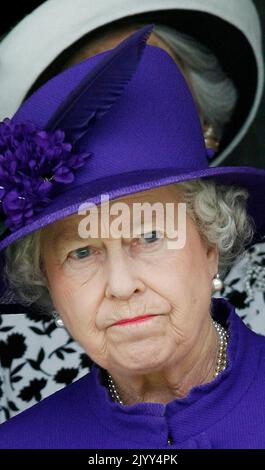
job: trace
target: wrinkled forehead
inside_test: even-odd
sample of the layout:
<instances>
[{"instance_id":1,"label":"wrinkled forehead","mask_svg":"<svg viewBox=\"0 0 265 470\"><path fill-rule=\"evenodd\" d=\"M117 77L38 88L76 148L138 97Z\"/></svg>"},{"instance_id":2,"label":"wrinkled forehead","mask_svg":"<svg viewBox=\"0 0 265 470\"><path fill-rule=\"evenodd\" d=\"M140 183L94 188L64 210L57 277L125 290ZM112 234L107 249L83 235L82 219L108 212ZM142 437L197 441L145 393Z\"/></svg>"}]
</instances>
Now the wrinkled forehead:
<instances>
[{"instance_id":1,"label":"wrinkled forehead","mask_svg":"<svg viewBox=\"0 0 265 470\"><path fill-rule=\"evenodd\" d=\"M67 217L48 226L43 231L55 240L64 239L80 238L80 230L89 225L90 229L90 234L87 238L95 236L103 236L104 230L116 220L119 227L119 232L122 236L121 229L124 229L124 236L128 235L128 229L130 234L144 224L157 224L166 222L166 218L175 216L178 209L178 203L183 201L181 189L175 184L160 187L145 191L135 193L113 200L109 200L106 196L103 203L99 205L84 204L79 212ZM91 224L94 224L95 231L91 230Z\"/></svg>"}]
</instances>

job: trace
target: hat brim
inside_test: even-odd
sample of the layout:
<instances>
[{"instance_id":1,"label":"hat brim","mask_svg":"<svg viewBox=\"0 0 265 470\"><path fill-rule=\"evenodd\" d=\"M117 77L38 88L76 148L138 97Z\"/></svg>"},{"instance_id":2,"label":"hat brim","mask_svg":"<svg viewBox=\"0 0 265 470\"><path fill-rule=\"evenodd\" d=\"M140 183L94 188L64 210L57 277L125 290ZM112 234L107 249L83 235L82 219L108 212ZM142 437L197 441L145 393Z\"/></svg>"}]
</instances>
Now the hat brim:
<instances>
[{"instance_id":1,"label":"hat brim","mask_svg":"<svg viewBox=\"0 0 265 470\"><path fill-rule=\"evenodd\" d=\"M4 250L9 245L27 235L48 225L78 212L80 205L87 203L100 204L102 195L108 195L110 201L123 197L127 195L163 186L201 178L213 178L217 183L242 187L248 190L250 194L247 205L247 211L254 221L256 230L255 236L249 246L262 240L265 235L265 170L248 167L228 167L208 168L195 171L191 171L184 169L171 167L162 169L142 170L117 174L110 177L94 180L92 185L88 182L72 189L63 190L63 198L60 194L51 201L42 211L40 215L35 216L35 220L14 232L10 232L6 235L2 235L0 242L0 251Z\"/></svg>"}]
</instances>

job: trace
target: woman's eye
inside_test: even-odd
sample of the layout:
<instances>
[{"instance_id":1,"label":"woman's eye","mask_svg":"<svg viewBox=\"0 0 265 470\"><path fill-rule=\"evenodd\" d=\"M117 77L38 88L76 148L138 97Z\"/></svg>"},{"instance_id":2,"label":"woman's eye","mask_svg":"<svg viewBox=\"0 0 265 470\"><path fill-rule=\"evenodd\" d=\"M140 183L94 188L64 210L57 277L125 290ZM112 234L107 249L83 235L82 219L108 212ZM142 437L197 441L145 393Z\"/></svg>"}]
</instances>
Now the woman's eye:
<instances>
[{"instance_id":1,"label":"woman's eye","mask_svg":"<svg viewBox=\"0 0 265 470\"><path fill-rule=\"evenodd\" d=\"M89 247L83 247L85 248L80 248L75 250L70 253L70 257L74 258L75 259L81 259L86 258L90 256L92 252L92 249Z\"/></svg>"},{"instance_id":2,"label":"woman's eye","mask_svg":"<svg viewBox=\"0 0 265 470\"><path fill-rule=\"evenodd\" d=\"M157 241L157 240L161 238L161 236L160 232L154 230L154 231L146 233L147 234L142 234L141 237L147 244L150 244Z\"/></svg>"}]
</instances>

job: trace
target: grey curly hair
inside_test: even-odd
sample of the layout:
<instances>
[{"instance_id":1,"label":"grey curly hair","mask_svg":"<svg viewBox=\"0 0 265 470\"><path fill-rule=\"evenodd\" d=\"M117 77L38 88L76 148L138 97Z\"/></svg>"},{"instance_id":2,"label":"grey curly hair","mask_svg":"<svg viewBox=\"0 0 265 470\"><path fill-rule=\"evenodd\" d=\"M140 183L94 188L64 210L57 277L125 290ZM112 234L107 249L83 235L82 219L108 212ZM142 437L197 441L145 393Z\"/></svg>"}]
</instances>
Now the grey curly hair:
<instances>
[{"instance_id":1,"label":"grey curly hair","mask_svg":"<svg viewBox=\"0 0 265 470\"><path fill-rule=\"evenodd\" d=\"M223 278L236 259L244 254L246 245L251 241L254 233L254 226L252 218L247 213L246 204L249 194L245 189L233 186L221 185L210 179L198 179L174 184L177 188L181 189L183 200L186 204L187 212L196 224L200 234L209 245L217 245L219 254L219 273ZM40 246L40 239L41 229L10 245L5 252L5 265L4 272L15 295L26 305L34 303L49 313L53 308L43 267Z\"/></svg>"}]
</instances>

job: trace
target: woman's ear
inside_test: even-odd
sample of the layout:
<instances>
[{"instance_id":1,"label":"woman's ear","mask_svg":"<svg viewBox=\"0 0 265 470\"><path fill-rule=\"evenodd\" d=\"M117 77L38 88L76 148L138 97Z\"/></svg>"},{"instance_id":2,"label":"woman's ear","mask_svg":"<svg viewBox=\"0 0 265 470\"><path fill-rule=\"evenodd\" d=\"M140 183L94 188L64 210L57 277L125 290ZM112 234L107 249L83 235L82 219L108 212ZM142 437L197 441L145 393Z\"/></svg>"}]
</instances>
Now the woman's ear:
<instances>
[{"instance_id":1,"label":"woman's ear","mask_svg":"<svg viewBox=\"0 0 265 470\"><path fill-rule=\"evenodd\" d=\"M211 278L211 279L218 273L219 261L219 250L217 245L216 244L214 245L208 245L206 249L208 251L206 251L208 262L208 267Z\"/></svg>"}]
</instances>

